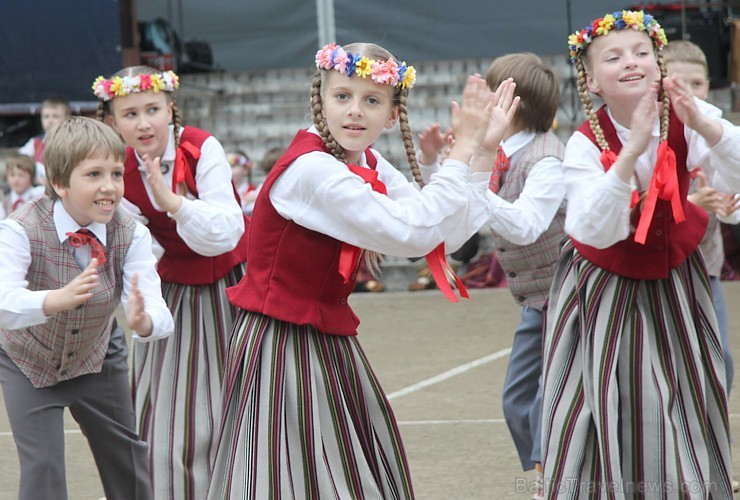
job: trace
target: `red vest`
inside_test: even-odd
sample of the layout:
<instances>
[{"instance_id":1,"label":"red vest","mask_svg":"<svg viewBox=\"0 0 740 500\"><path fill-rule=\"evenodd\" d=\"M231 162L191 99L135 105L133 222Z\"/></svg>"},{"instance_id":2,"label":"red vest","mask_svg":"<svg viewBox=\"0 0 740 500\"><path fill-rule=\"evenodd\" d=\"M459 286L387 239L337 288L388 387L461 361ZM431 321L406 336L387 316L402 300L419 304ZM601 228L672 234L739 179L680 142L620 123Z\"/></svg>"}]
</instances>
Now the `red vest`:
<instances>
[{"instance_id":1,"label":"red vest","mask_svg":"<svg viewBox=\"0 0 740 500\"><path fill-rule=\"evenodd\" d=\"M347 298L355 287L356 273L352 273L346 285L338 270L342 242L324 234L310 230L284 218L276 211L269 198L270 189L279 176L301 155L315 151L327 151L321 138L313 133L300 130L286 152L270 171L257 198L251 223L247 268L245 276L239 284L226 290L231 304L246 310L263 314L279 320L301 325L307 324L324 333L339 335L355 335L359 320L347 303ZM375 168L376 160L368 148L365 153L369 167Z\"/></svg>"},{"instance_id":2,"label":"red vest","mask_svg":"<svg viewBox=\"0 0 740 500\"><path fill-rule=\"evenodd\" d=\"M166 212L155 209L146 191L133 148L128 147L125 164L124 181L125 188L124 197L139 208L142 213L149 221L147 226L165 251L158 263L157 268L162 280L166 282L190 285L205 285L213 283L224 277L232 268L246 260L247 239L249 220L245 215L245 232L234 250L214 257L203 256L191 250L177 233L175 221L168 216ZM190 127L184 127L181 132L180 143L188 142L200 150L203 142L211 135L202 130ZM194 179L198 160L190 155L187 149L182 149Z\"/></svg>"},{"instance_id":3,"label":"red vest","mask_svg":"<svg viewBox=\"0 0 740 500\"><path fill-rule=\"evenodd\" d=\"M658 199L645 244L639 244L634 241L634 228L628 238L604 249L598 249L571 239L576 249L587 259L599 267L624 277L643 280L666 279L671 270L681 265L696 249L705 233L708 219L706 213L687 200L687 195L690 177L686 167L687 146L684 134L684 125L678 120L671 107L668 143L675 153L677 173L680 193L686 220L678 224L674 222L670 201ZM603 106L597 113L606 140L613 152L618 155L622 146L615 129ZM578 130L598 146L587 120ZM631 227L637 227L641 211L639 203L633 210L631 216Z\"/></svg>"}]
</instances>

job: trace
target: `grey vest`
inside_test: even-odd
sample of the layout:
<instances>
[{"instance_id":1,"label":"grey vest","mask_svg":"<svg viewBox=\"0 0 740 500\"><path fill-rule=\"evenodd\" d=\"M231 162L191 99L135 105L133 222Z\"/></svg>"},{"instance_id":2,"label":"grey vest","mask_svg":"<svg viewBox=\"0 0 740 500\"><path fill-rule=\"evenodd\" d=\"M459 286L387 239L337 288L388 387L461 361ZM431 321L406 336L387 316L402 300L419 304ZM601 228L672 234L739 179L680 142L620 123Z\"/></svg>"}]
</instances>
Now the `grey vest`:
<instances>
[{"instance_id":1,"label":"grey vest","mask_svg":"<svg viewBox=\"0 0 740 500\"><path fill-rule=\"evenodd\" d=\"M31 327L14 330L0 330L0 344L8 355L36 388L52 386L59 382L86 374L100 372L105 356L112 328L114 311L120 302L124 258L134 236L135 222L132 217L117 210L107 226L106 263L98 268L99 285L94 291L93 297L73 310L58 312L45 323ZM32 260L26 276L29 290L54 290L65 286L75 277L80 274L81 270L69 248L59 242L53 218L53 201L46 196L26 204L11 215L25 231L30 244Z\"/></svg>"},{"instance_id":2,"label":"grey vest","mask_svg":"<svg viewBox=\"0 0 740 500\"><path fill-rule=\"evenodd\" d=\"M509 288L516 302L522 306L526 305L541 310L546 302L560 251L560 245L564 237L565 200L556 213L548 229L532 244L523 246L514 244L494 232L493 239L499 261L506 274ZM535 164L545 157L552 156L562 160L564 149L562 142L551 132L538 133L522 153L518 160L505 175L498 194L502 199L513 203L521 194L530 171Z\"/></svg>"}]
</instances>

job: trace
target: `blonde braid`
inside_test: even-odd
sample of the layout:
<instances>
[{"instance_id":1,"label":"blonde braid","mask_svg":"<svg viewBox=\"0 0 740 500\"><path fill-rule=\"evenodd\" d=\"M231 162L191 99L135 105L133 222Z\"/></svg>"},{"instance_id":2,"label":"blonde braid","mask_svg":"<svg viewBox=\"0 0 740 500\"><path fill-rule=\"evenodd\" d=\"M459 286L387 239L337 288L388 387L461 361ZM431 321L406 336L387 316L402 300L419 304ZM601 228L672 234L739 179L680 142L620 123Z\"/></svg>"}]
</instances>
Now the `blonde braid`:
<instances>
[{"instance_id":1,"label":"blonde braid","mask_svg":"<svg viewBox=\"0 0 740 500\"><path fill-rule=\"evenodd\" d=\"M409 122L407 108L407 101L408 89L403 89L398 96L399 116L399 125L408 160L413 177L419 187L423 188L425 184L420 172L419 166L416 158L414 142Z\"/></svg>"},{"instance_id":2,"label":"blonde braid","mask_svg":"<svg viewBox=\"0 0 740 500\"><path fill-rule=\"evenodd\" d=\"M588 118L591 130L595 137L599 146L602 151L611 149L606 141L602 130L587 87L586 80L586 71L582 59L578 58L575 63L577 71L577 80L578 92Z\"/></svg>"},{"instance_id":3,"label":"blonde braid","mask_svg":"<svg viewBox=\"0 0 740 500\"><path fill-rule=\"evenodd\" d=\"M173 95L171 98L172 107L173 121L174 129L173 127L174 142L176 149L180 144L180 131L182 126L181 121L180 114L176 103L176 99Z\"/></svg>"},{"instance_id":4,"label":"blonde braid","mask_svg":"<svg viewBox=\"0 0 740 500\"><path fill-rule=\"evenodd\" d=\"M107 104L103 101L99 100L97 109L96 114L96 119L99 121L104 122L105 120L107 108Z\"/></svg>"},{"instance_id":5,"label":"blonde braid","mask_svg":"<svg viewBox=\"0 0 740 500\"><path fill-rule=\"evenodd\" d=\"M331 135L323 115L322 106L321 88L322 82L322 77L321 70L317 70L312 83L310 104L313 122L320 134L325 144L333 156L344 163L346 163L346 159L343 149Z\"/></svg>"},{"instance_id":6,"label":"blonde braid","mask_svg":"<svg viewBox=\"0 0 740 500\"><path fill-rule=\"evenodd\" d=\"M663 78L667 76L666 68L664 63L662 51L658 51L657 58L658 66L660 70L661 80L661 86L660 95L661 99L660 122L660 141L664 141L668 139L670 118L670 98L668 94L665 90L662 85Z\"/></svg>"}]
</instances>

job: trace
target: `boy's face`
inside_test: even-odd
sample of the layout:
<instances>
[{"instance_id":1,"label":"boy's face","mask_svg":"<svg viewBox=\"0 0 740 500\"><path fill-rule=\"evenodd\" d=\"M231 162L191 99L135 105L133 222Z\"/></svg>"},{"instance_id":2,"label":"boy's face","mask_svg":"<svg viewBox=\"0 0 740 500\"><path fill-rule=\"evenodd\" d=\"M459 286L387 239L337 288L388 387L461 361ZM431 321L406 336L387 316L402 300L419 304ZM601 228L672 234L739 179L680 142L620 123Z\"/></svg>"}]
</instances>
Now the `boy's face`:
<instances>
[{"instance_id":1,"label":"boy's face","mask_svg":"<svg viewBox=\"0 0 740 500\"><path fill-rule=\"evenodd\" d=\"M666 71L669 76L676 76L688 85L694 96L706 101L709 93L709 83L706 71L703 65L689 62L679 62L677 61L666 64Z\"/></svg>"},{"instance_id":2,"label":"boy's face","mask_svg":"<svg viewBox=\"0 0 740 500\"><path fill-rule=\"evenodd\" d=\"M65 107L57 105L47 106L49 105L42 107L41 114L41 121L44 132L48 134L57 126L69 117Z\"/></svg>"},{"instance_id":3,"label":"boy's face","mask_svg":"<svg viewBox=\"0 0 740 500\"><path fill-rule=\"evenodd\" d=\"M32 185L32 176L28 172L16 167L14 168L8 169L7 178L9 184L11 188L16 194L20 195L27 191Z\"/></svg>"},{"instance_id":4,"label":"boy's face","mask_svg":"<svg viewBox=\"0 0 740 500\"><path fill-rule=\"evenodd\" d=\"M97 158L87 158L73 168L69 181L69 186L62 186L58 184L53 184L54 189L60 198L65 209L81 226L87 226L93 221L105 224L110 221L123 195L124 189L123 177L124 169L123 163L115 160L112 156Z\"/></svg>"}]
</instances>

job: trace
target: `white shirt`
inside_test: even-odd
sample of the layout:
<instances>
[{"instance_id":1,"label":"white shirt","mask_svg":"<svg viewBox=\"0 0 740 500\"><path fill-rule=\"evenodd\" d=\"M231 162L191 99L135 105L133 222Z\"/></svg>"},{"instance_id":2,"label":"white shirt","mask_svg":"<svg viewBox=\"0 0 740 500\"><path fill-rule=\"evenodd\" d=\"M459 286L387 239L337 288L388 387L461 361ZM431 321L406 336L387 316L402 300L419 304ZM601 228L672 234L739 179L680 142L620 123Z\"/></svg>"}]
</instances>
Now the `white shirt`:
<instances>
[{"instance_id":1,"label":"white shirt","mask_svg":"<svg viewBox=\"0 0 740 500\"><path fill-rule=\"evenodd\" d=\"M28 202L36 198L42 197L45 193L45 189L44 186L32 186L24 192L20 194L16 193L15 191L11 190L9 196L9 207L11 214L13 210L12 207L19 200L23 201L19 207Z\"/></svg>"},{"instance_id":2,"label":"white shirt","mask_svg":"<svg viewBox=\"0 0 740 500\"><path fill-rule=\"evenodd\" d=\"M556 157L545 157L536 163L529 172L522 192L515 202L508 202L490 190L486 190L488 218L491 230L516 245L528 245L534 243L549 227L565 196L565 189L563 183L561 161ZM501 143L504 152L510 160L512 169L521 158L522 153L535 137L536 133L529 131L520 131ZM474 172L473 177L476 181L488 183L490 179L490 172ZM420 165L424 179L437 169L437 165Z\"/></svg>"},{"instance_id":3,"label":"white shirt","mask_svg":"<svg viewBox=\"0 0 740 500\"><path fill-rule=\"evenodd\" d=\"M44 302L50 290L28 290L27 272L31 264L31 251L28 237L18 222L8 219L0 222L0 306L0 328L17 329L46 323L50 317L45 315L43 309ZM123 286L120 303L126 308L134 274L138 274L138 287L144 299L145 309L152 321L152 334L143 338L134 332L133 339L146 342L168 337L174 330L173 318L161 294L161 282L156 270L156 261L151 249L151 237L147 228L137 222L132 242L126 254L123 269ZM82 270L87 266L92 258L89 244L75 249L68 242L67 232L75 232L81 228L65 210L58 199L54 205L54 221L59 241L73 253ZM102 244L106 244L106 225L94 222L86 228L92 231Z\"/></svg>"},{"instance_id":4,"label":"white shirt","mask_svg":"<svg viewBox=\"0 0 740 500\"><path fill-rule=\"evenodd\" d=\"M181 208L175 213L167 213L176 223L176 231L190 249L203 256L216 256L234 250L245 229L242 209L236 200L231 179L231 169L222 146L215 137L211 136L203 142L194 180L198 191L198 200L190 193L183 198ZM171 127L169 141L162 162L170 166L169 171L163 175L165 182L168 186L172 186L173 165L175 157L174 138ZM137 206L124 198L120 205L145 225L148 221ZM154 208L161 210L154 200L151 187L146 177L146 169L140 157L136 154L146 191ZM154 244L155 254L162 256L163 250L155 239Z\"/></svg>"},{"instance_id":5,"label":"white shirt","mask_svg":"<svg viewBox=\"0 0 740 500\"><path fill-rule=\"evenodd\" d=\"M636 160L635 175L631 183L624 183L612 168L606 173L600 162L600 150L583 133L575 132L566 145L563 167L563 175L568 201L565 225L566 232L580 242L599 248L605 248L625 239L630 235L630 202L633 189L644 190L648 188L656 158L659 139L659 123L656 119L649 148ZM719 142L711 148L699 134L688 127L684 128L688 148L687 167L690 171L698 167L703 168L712 185L720 191L734 193L740 191L740 132L729 122L721 118L721 110L699 99L694 99L701 112L716 119L723 125L723 135ZM609 114L622 144L630 137L630 130L618 124Z\"/></svg>"},{"instance_id":6,"label":"white shirt","mask_svg":"<svg viewBox=\"0 0 740 500\"><path fill-rule=\"evenodd\" d=\"M394 167L378 153L372 150L378 161L376 168L380 179L387 186L388 196L378 193L333 156L323 152L313 152L302 155L276 180L269 193L271 202L281 216L302 226L358 247L394 256L413 257L427 254L444 240L448 252L458 248L485 223L485 200L486 182L472 182L468 165L448 159L423 190L418 190ZM364 153L359 165L367 168ZM308 130L316 134L314 127Z\"/></svg>"}]
</instances>

